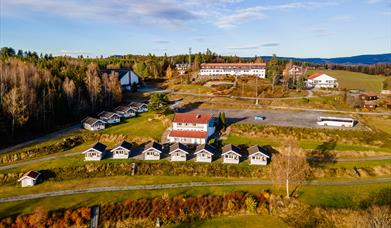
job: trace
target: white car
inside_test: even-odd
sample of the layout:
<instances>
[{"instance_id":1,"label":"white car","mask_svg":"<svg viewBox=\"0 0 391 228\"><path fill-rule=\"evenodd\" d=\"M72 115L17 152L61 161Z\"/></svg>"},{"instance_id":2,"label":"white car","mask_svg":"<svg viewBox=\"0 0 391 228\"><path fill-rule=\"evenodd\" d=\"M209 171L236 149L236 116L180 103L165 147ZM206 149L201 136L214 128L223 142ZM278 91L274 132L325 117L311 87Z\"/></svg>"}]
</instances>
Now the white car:
<instances>
[{"instance_id":1,"label":"white car","mask_svg":"<svg viewBox=\"0 0 391 228\"><path fill-rule=\"evenodd\" d=\"M266 119L266 117L261 115L258 115L254 117L254 120L261 120L261 121Z\"/></svg>"}]
</instances>

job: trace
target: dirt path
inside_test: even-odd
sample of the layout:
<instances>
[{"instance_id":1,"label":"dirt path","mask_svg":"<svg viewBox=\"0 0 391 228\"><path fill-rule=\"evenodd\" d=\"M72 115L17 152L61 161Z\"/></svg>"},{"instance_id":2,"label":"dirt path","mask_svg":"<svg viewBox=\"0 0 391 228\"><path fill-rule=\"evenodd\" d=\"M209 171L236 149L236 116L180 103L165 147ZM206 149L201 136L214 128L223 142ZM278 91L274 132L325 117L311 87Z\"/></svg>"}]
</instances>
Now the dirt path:
<instances>
[{"instance_id":1,"label":"dirt path","mask_svg":"<svg viewBox=\"0 0 391 228\"><path fill-rule=\"evenodd\" d=\"M168 184L146 185L113 186L105 187L99 187L82 189L74 190L66 190L32 194L21 195L8 197L0 198L0 203L11 202L15 201L35 199L58 196L70 195L88 193L90 193L120 191L143 190L175 189L178 188L201 187L216 186L229 186L252 185L269 185L273 182L269 180L255 180L251 181L235 181L213 182L198 182L178 183ZM354 185L376 183L386 183L391 182L391 177L389 178L376 178L361 180L323 181L316 181L307 182L306 185L313 185L317 186L328 185Z\"/></svg>"}]
</instances>

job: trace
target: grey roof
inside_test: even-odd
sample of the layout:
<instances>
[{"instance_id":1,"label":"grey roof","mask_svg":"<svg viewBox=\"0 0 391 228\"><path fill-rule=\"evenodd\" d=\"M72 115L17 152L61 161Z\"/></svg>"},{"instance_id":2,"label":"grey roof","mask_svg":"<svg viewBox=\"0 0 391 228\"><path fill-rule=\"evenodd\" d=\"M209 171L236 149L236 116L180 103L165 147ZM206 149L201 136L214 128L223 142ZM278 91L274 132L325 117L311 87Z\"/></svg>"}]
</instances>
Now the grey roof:
<instances>
[{"instance_id":1,"label":"grey roof","mask_svg":"<svg viewBox=\"0 0 391 228\"><path fill-rule=\"evenodd\" d=\"M169 151L170 153L175 150L178 149L182 150L188 153L187 148L184 144L178 143L174 143L176 144L171 145Z\"/></svg>"},{"instance_id":2,"label":"grey roof","mask_svg":"<svg viewBox=\"0 0 391 228\"><path fill-rule=\"evenodd\" d=\"M98 142L91 147L92 148L98 151L103 152L104 152L107 146L106 145L99 142Z\"/></svg>"},{"instance_id":3,"label":"grey roof","mask_svg":"<svg viewBox=\"0 0 391 228\"><path fill-rule=\"evenodd\" d=\"M104 111L98 114L99 117L110 118L114 115L119 115L117 114L112 112Z\"/></svg>"},{"instance_id":4,"label":"grey roof","mask_svg":"<svg viewBox=\"0 0 391 228\"><path fill-rule=\"evenodd\" d=\"M249 148L248 149L249 155L251 155L259 152L270 158L270 154L271 155L269 151L266 149L260 146L256 145L253 146Z\"/></svg>"},{"instance_id":5,"label":"grey roof","mask_svg":"<svg viewBox=\"0 0 391 228\"><path fill-rule=\"evenodd\" d=\"M226 146L222 147L222 153L225 153L229 151L232 151L241 155L242 155L241 150L237 147L231 144L227 144L229 145L224 145Z\"/></svg>"},{"instance_id":6,"label":"grey roof","mask_svg":"<svg viewBox=\"0 0 391 228\"><path fill-rule=\"evenodd\" d=\"M86 123L90 125L93 125L94 123L100 121L98 122L103 122L103 121L92 117L88 117L84 119L83 118L82 123Z\"/></svg>"},{"instance_id":7,"label":"grey roof","mask_svg":"<svg viewBox=\"0 0 391 228\"><path fill-rule=\"evenodd\" d=\"M113 72L118 73L118 77L121 78L127 73L132 70L128 69L104 69L106 70L101 70L102 74L103 73L111 74Z\"/></svg>"},{"instance_id":8,"label":"grey roof","mask_svg":"<svg viewBox=\"0 0 391 228\"><path fill-rule=\"evenodd\" d=\"M216 154L217 153L216 149L212 146L208 144L200 144L202 145L198 145L196 148L195 153L196 153L202 150L205 150L212 153L212 154Z\"/></svg>"},{"instance_id":9,"label":"grey roof","mask_svg":"<svg viewBox=\"0 0 391 228\"><path fill-rule=\"evenodd\" d=\"M133 107L138 109L139 108L144 105L147 105L145 103L137 102L131 102L127 105L130 107Z\"/></svg>"},{"instance_id":10,"label":"grey roof","mask_svg":"<svg viewBox=\"0 0 391 228\"><path fill-rule=\"evenodd\" d=\"M134 108L129 106L118 106L118 107L113 110L115 111L126 112L130 112L128 111L130 110L134 111Z\"/></svg>"},{"instance_id":11,"label":"grey roof","mask_svg":"<svg viewBox=\"0 0 391 228\"><path fill-rule=\"evenodd\" d=\"M161 152L162 152L162 145L154 141L153 141L149 142L149 143L145 145L144 150L144 151L149 149L152 148L153 148Z\"/></svg>"},{"instance_id":12,"label":"grey roof","mask_svg":"<svg viewBox=\"0 0 391 228\"><path fill-rule=\"evenodd\" d=\"M123 142L114 148L115 149L119 147L121 147L130 151L132 147L132 144L128 142L125 140L123 141L121 141Z\"/></svg>"}]
</instances>

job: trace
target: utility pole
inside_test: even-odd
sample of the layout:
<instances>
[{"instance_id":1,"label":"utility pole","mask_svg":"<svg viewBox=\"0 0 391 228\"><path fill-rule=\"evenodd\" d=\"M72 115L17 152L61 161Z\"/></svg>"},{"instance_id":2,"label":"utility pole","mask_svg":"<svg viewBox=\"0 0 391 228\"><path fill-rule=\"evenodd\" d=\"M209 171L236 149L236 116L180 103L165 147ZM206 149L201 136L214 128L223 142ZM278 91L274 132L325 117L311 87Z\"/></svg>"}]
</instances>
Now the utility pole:
<instances>
[{"instance_id":1,"label":"utility pole","mask_svg":"<svg viewBox=\"0 0 391 228\"><path fill-rule=\"evenodd\" d=\"M191 46L189 49L189 66L191 66Z\"/></svg>"},{"instance_id":2,"label":"utility pole","mask_svg":"<svg viewBox=\"0 0 391 228\"><path fill-rule=\"evenodd\" d=\"M258 76L256 76L256 105L258 105Z\"/></svg>"}]
</instances>

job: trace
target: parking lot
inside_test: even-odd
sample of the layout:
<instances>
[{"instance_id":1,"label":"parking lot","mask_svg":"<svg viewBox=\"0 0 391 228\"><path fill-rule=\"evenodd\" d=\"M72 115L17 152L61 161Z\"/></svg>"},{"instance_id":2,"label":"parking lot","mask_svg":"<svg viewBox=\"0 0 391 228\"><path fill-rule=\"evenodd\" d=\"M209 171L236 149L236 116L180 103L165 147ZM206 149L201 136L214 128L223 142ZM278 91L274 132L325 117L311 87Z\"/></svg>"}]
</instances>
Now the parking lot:
<instances>
[{"instance_id":1,"label":"parking lot","mask_svg":"<svg viewBox=\"0 0 391 228\"><path fill-rule=\"evenodd\" d=\"M243 123L260 124L264 124L282 126L298 127L313 128L330 128L334 129L339 127L329 127L321 126L317 125L317 121L320 116L330 116L351 117L348 115L339 115L329 114L313 111L296 111L274 110L241 110L223 109L219 110L215 109L200 109L196 109L190 110L187 112L196 113L213 113L216 117L221 112L225 112L226 120L229 123ZM354 128L342 128L345 129L353 129L362 130L366 128L362 124L358 123ZM265 120L255 120L255 116L259 116L258 115L266 117Z\"/></svg>"}]
</instances>

